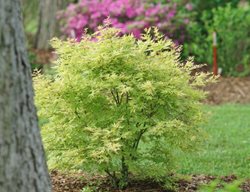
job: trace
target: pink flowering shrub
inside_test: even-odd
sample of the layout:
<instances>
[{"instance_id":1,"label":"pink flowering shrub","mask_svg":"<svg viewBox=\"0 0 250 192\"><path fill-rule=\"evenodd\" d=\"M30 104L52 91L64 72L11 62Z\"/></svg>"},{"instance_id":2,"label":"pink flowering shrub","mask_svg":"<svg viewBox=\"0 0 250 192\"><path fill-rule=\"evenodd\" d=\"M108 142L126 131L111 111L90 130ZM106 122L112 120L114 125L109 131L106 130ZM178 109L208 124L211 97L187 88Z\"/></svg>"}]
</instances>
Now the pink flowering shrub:
<instances>
[{"instance_id":1,"label":"pink flowering shrub","mask_svg":"<svg viewBox=\"0 0 250 192\"><path fill-rule=\"evenodd\" d=\"M189 22L189 19L185 17L177 17L177 4L169 2L165 4L158 3L158 4L149 3L142 0L83 0L76 4L70 4L66 10L59 12L58 17L60 21L62 32L69 37L72 37L80 40L84 32L84 28L88 28L88 32L95 32L98 26L103 24L104 20L108 17L112 26L120 29L122 34L132 33L137 38L139 38L144 29L152 26L156 26L164 34L168 37L174 39L178 43L184 43L186 26ZM186 11L191 11L191 6L187 4Z\"/></svg>"}]
</instances>

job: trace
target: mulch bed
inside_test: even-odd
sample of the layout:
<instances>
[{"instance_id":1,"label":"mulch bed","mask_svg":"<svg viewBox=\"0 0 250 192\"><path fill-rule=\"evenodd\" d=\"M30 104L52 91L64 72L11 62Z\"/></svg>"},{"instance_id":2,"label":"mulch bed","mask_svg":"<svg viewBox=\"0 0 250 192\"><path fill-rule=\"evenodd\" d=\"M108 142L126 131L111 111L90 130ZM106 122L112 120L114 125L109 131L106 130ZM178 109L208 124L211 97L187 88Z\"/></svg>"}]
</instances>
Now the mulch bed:
<instances>
[{"instance_id":1,"label":"mulch bed","mask_svg":"<svg viewBox=\"0 0 250 192\"><path fill-rule=\"evenodd\" d=\"M206 89L209 93L208 97L205 101L205 103L215 105L227 103L241 103L243 104L250 103L250 77L244 78L236 78L230 77L224 78L220 77L217 83L209 85Z\"/></svg>"},{"instance_id":2,"label":"mulch bed","mask_svg":"<svg viewBox=\"0 0 250 192\"><path fill-rule=\"evenodd\" d=\"M79 174L63 174L56 171L52 171L51 174L52 184L53 188L53 192L80 192L83 188L92 184L95 185L97 181L103 181L103 184L97 185L96 191L103 192L121 192L121 190L115 190L111 188L105 181L104 177L91 178L91 179L87 176L83 174L77 173ZM216 179L220 179L222 181L229 183L234 181L238 178L234 175L217 178L213 176L199 175L192 175L191 179L185 180L184 179L177 181L176 186L176 191L181 192L196 192L200 186L207 184ZM133 181L126 190L122 190L122 192L172 192L171 190L167 190L163 189L160 185L154 182L150 181ZM242 192L250 192L250 180L246 180L241 186Z\"/></svg>"}]
</instances>

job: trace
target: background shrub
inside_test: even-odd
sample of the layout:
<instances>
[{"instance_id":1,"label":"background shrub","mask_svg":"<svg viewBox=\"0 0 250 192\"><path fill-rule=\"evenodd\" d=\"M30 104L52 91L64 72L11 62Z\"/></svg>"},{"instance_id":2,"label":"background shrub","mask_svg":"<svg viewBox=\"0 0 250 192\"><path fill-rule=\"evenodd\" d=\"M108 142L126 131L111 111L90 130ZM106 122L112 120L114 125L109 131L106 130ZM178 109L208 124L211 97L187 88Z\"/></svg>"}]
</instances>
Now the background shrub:
<instances>
[{"instance_id":1,"label":"background shrub","mask_svg":"<svg viewBox=\"0 0 250 192\"><path fill-rule=\"evenodd\" d=\"M188 29L190 36L193 37L192 41L189 43L184 45L185 47L185 55L195 55L196 61L202 63L207 63L212 64L212 35L213 31L217 31L218 41L218 64L222 69L223 75L230 76L244 76L249 74L250 60L249 56L250 46L249 34L250 22L250 11L249 7L241 8L233 7L229 4L225 7L221 7L212 10L212 17L210 20L210 13L204 12L201 19L204 24L204 28L201 28L199 23L197 22L191 24Z\"/></svg>"},{"instance_id":2,"label":"background shrub","mask_svg":"<svg viewBox=\"0 0 250 192\"><path fill-rule=\"evenodd\" d=\"M159 2L155 2L144 0L95 0L90 1L88 0L82 0L77 4L70 4L66 10L58 14L58 17L61 23L61 29L63 33L70 37L75 37L79 40L84 32L84 28L88 28L89 33L96 31L99 25L102 25L104 20L109 16L112 26L120 29L122 34L133 33L136 38L139 38L144 29L155 25L163 34L172 39L176 40L176 43L183 43L186 36L186 26L190 21L189 15L185 12L190 12L191 10L184 7L185 11L179 11L178 4L174 2L170 2L163 4Z\"/></svg>"},{"instance_id":3,"label":"background shrub","mask_svg":"<svg viewBox=\"0 0 250 192\"><path fill-rule=\"evenodd\" d=\"M237 6L240 1L241 0L215 0L211 1L195 0L191 0L191 1L194 6L196 10L200 12L207 11L214 9L215 8L228 6L227 5L229 2L233 7L237 7Z\"/></svg>"},{"instance_id":4,"label":"background shrub","mask_svg":"<svg viewBox=\"0 0 250 192\"><path fill-rule=\"evenodd\" d=\"M204 96L204 92L197 88L199 86L203 87L208 80L206 75L202 73L190 76L191 71L194 67L191 60L187 61L185 65L179 61L180 51L170 40L165 40L155 28L153 32L148 30L141 40L137 40L131 35L119 36L119 31L112 28L102 28L92 36L84 36L81 42L77 43L71 40L65 41L54 39L52 44L59 56L56 68L56 75L52 76L40 75L35 78L36 100L39 111L40 120L48 120L43 123L42 132L44 141L48 154L48 163L54 167L68 167L87 170L107 174L115 187L123 188L127 186L129 172L139 176L159 180L173 169L174 160L173 151L178 150L187 151L193 149L203 134L199 128L200 123L204 121L200 101Z\"/></svg>"}]
</instances>

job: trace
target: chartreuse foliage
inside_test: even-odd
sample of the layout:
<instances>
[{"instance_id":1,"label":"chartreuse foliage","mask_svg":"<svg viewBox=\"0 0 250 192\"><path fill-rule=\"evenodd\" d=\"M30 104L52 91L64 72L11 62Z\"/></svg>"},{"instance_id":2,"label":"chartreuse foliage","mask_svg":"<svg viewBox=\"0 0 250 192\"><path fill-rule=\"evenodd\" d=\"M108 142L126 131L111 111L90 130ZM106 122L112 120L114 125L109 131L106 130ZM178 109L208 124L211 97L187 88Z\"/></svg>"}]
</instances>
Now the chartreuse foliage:
<instances>
[{"instance_id":1,"label":"chartreuse foliage","mask_svg":"<svg viewBox=\"0 0 250 192\"><path fill-rule=\"evenodd\" d=\"M36 98L40 119L49 119L42 127L43 137L48 154L49 162L54 167L64 166L87 169L101 173L107 173L115 187L123 188L127 185L129 173L155 179L160 179L172 170L173 166L172 152L177 149L184 150L191 150L201 138L202 133L198 127L203 120L200 100L204 97L205 93L196 87L204 85L208 80L207 75L200 73L191 77L190 73L194 67L192 61L187 61L185 65L179 62L179 51L170 40L166 40L159 34L157 29L148 30L141 40L137 40L131 35L119 36L119 31L113 28L101 27L98 32L91 36L84 36L81 42L77 43L71 40L63 41L56 39L52 39L52 45L56 50L58 57L55 76L38 75L35 79Z\"/></svg>"}]
</instances>

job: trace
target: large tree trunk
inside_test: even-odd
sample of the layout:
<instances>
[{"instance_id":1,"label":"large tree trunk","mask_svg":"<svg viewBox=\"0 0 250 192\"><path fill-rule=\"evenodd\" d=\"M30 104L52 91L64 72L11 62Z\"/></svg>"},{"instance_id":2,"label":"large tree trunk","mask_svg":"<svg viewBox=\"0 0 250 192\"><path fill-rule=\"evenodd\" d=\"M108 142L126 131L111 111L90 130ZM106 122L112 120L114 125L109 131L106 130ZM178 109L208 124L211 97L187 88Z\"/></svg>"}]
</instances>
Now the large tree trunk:
<instances>
[{"instance_id":1,"label":"large tree trunk","mask_svg":"<svg viewBox=\"0 0 250 192\"><path fill-rule=\"evenodd\" d=\"M48 50L50 48L49 44L49 40L55 35L59 32L58 26L59 27L58 23L56 19L56 12L60 10L66 8L70 1L68 0L40 0L39 11L39 23L37 33L36 35L35 46L36 49L44 50Z\"/></svg>"},{"instance_id":2,"label":"large tree trunk","mask_svg":"<svg viewBox=\"0 0 250 192\"><path fill-rule=\"evenodd\" d=\"M39 11L39 23L37 32L36 36L35 47L37 49L48 50L49 48L49 40L54 36L56 25L56 20L57 4L57 0L40 0Z\"/></svg>"},{"instance_id":3,"label":"large tree trunk","mask_svg":"<svg viewBox=\"0 0 250 192\"><path fill-rule=\"evenodd\" d=\"M27 57L24 34L21 20L20 7L20 0L0 0L0 192L47 192L51 191L51 186L49 177L39 130L37 117L33 99L33 92L31 76L31 69Z\"/></svg>"}]
</instances>

